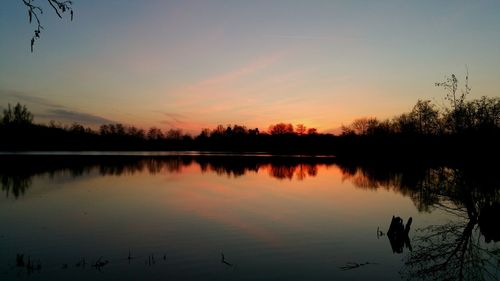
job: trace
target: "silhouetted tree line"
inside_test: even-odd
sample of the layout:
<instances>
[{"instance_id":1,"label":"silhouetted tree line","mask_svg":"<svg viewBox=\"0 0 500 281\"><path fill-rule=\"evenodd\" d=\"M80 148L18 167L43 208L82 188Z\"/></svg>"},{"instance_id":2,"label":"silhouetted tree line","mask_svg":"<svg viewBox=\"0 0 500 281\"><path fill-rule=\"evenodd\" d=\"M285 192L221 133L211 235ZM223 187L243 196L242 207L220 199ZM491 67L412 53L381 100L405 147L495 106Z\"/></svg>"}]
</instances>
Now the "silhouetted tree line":
<instances>
[{"instance_id":1,"label":"silhouetted tree line","mask_svg":"<svg viewBox=\"0 0 500 281\"><path fill-rule=\"evenodd\" d=\"M301 123L295 131L292 124L281 123L270 126L269 132L259 132L258 128L250 129L242 125L224 126L220 125L213 129L203 129L200 134L194 137L185 133L180 129L170 129L166 131L153 127L146 131L137 127L120 124L106 124L101 126L96 130L75 123L70 126L62 126L53 121L47 125L33 124L33 116L25 106L18 103L13 108L9 105L4 111L0 126L1 137L0 142L0 150L9 151L23 151L34 150L51 151L64 150L75 151L96 150L100 151L107 150L113 151L130 150L177 150L181 151L194 150L248 152L305 153L332 153L331 145L334 135L318 134L315 128L307 128Z\"/></svg>"},{"instance_id":2,"label":"silhouetted tree line","mask_svg":"<svg viewBox=\"0 0 500 281\"><path fill-rule=\"evenodd\" d=\"M388 119L381 121L375 118L361 118L354 121L351 125L342 127L342 135L375 135L392 134L415 135L435 135L439 136L457 134L480 133L488 133L497 132L500 128L500 97L489 98L484 96L478 99L468 101L466 99L471 90L468 80L468 73L466 73L464 89L460 90L457 77L453 74L443 82L434 83L436 86L444 88L447 92L445 99L450 104L441 110L429 100L418 100L414 107L410 112L402 114L392 119Z\"/></svg>"},{"instance_id":3,"label":"silhouetted tree line","mask_svg":"<svg viewBox=\"0 0 500 281\"><path fill-rule=\"evenodd\" d=\"M471 90L466 76L464 89L459 92L458 79L453 75L444 82L435 84L447 91L446 99L450 104L440 109L429 100L418 100L411 111L390 119L362 118L354 120L350 125L342 126L342 133L338 136L331 134L319 134L315 128L307 128L302 124L294 125L287 123L272 124L265 133L242 125L219 125L212 129L203 129L197 137L186 134L180 129L170 129L166 131L153 127L146 131L137 127L120 124L104 124L97 131L76 123L70 126L61 126L52 121L49 125L33 124L33 116L25 106L18 104L12 108L10 104L4 111L0 126L0 149L5 151L28 150L150 150L184 151L188 150L232 152L264 152L282 154L331 154L339 157L360 158L388 158L424 159L428 161L442 159L458 160L467 159L479 160L485 156L500 156L500 99L485 97L473 100L465 100Z\"/></svg>"},{"instance_id":4,"label":"silhouetted tree line","mask_svg":"<svg viewBox=\"0 0 500 281\"><path fill-rule=\"evenodd\" d=\"M411 156L417 158L423 157L436 159L454 159L473 158L478 159L487 155L499 155L498 145L500 138L500 98L496 97L491 98L484 96L478 99L470 100L466 99L471 90L468 83L468 74L466 75L464 89L460 90L457 77L453 74L443 82L436 83L436 86L444 88L447 92L445 99L449 104L440 108L429 100L418 100L410 112L404 113L391 119L381 120L374 118L360 118L353 121L350 125L342 126L342 132L338 145L344 149L338 149L338 155L351 155L363 157L367 155L390 156Z\"/></svg>"},{"instance_id":5,"label":"silhouetted tree line","mask_svg":"<svg viewBox=\"0 0 500 281\"><path fill-rule=\"evenodd\" d=\"M490 98L484 97L470 101L459 101L456 107L448 108L443 111L438 110L437 106L429 100L418 100L414 107L410 112L402 114L392 119L387 119L381 121L375 118L362 118L354 120L349 126L342 126L342 135L374 136L387 135L402 135L439 136L463 134L478 133L497 133L500 128L500 97Z\"/></svg>"}]
</instances>

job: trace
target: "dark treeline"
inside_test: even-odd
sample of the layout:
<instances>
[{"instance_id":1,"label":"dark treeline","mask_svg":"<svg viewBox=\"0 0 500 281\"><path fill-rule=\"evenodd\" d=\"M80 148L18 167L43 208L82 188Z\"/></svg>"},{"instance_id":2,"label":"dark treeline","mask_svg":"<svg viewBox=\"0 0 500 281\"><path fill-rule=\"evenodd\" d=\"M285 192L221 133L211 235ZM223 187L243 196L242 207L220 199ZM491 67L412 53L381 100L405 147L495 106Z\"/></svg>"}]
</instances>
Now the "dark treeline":
<instances>
[{"instance_id":1,"label":"dark treeline","mask_svg":"<svg viewBox=\"0 0 500 281\"><path fill-rule=\"evenodd\" d=\"M443 82L436 83L436 86L444 88L446 92L445 101L449 104L438 106L429 100L418 100L410 112L402 114L391 119L381 120L374 118L361 118L356 120L348 126L342 126L342 136L339 145L342 149L337 150L337 155L343 155L363 157L367 155L390 156L410 156L415 159L442 160L447 159L451 160L472 159L478 160L482 157L499 156L498 144L500 140L500 98L496 97L492 98L484 96L478 99L466 100L471 90L468 83L468 73L465 78L464 88L460 91L457 77L453 74Z\"/></svg>"},{"instance_id":2,"label":"dark treeline","mask_svg":"<svg viewBox=\"0 0 500 281\"><path fill-rule=\"evenodd\" d=\"M331 154L339 157L360 158L375 157L425 159L425 161L440 160L480 159L486 156L499 156L500 130L500 98L492 98L484 97L473 100L466 100L470 90L466 76L465 89L459 92L457 78L453 75L444 82L435 84L447 90L446 100L449 106L437 106L428 100L418 100L411 111L387 120L379 120L375 118L360 118L343 127L340 135L318 133L315 128L307 128L301 124L294 126L285 122L272 125L264 132L241 125L220 125L212 129L204 129L196 136L187 135L180 129L170 129L166 131L154 127L147 130L121 124L106 124L95 130L76 123L70 126L61 126L52 121L49 125L33 124L33 116L26 107L18 104L13 108L9 105L4 111L0 126L0 150L6 151L53 150L85 151L89 150L100 151L145 150L186 151L190 150L203 151L259 152L283 154Z\"/></svg>"},{"instance_id":3,"label":"dark treeline","mask_svg":"<svg viewBox=\"0 0 500 281\"><path fill-rule=\"evenodd\" d=\"M461 100L452 102L452 107L440 110L429 100L424 101L419 100L410 112L393 118L381 121L375 118L361 118L354 121L351 125L342 127L341 147L347 148L347 150L339 150L339 155L345 153L359 156L376 153L379 148L386 155L411 155L419 159L418 155L438 159L459 159L464 157L468 158L476 156L481 157L488 155L498 155L498 144L500 140L500 98L483 98L470 101Z\"/></svg>"},{"instance_id":4,"label":"dark treeline","mask_svg":"<svg viewBox=\"0 0 500 281\"><path fill-rule=\"evenodd\" d=\"M95 130L76 123L70 126L61 126L52 121L49 125L33 124L33 116L25 106L17 104L13 109L9 106L4 112L4 116L0 125L0 132L2 136L0 140L0 150L7 151L124 151L134 150L139 151L218 151L251 152L297 153L330 154L334 152L331 145L335 136L327 134L317 134L315 129L311 128L306 131L302 125L304 132L295 130L291 124L282 123L271 126L268 132L259 132L259 129L249 129L242 125L224 126L220 125L213 129L203 129L199 135L193 136L186 134L180 129L170 129L165 132L158 128L153 127L146 131L137 127L120 124L106 124Z\"/></svg>"}]
</instances>

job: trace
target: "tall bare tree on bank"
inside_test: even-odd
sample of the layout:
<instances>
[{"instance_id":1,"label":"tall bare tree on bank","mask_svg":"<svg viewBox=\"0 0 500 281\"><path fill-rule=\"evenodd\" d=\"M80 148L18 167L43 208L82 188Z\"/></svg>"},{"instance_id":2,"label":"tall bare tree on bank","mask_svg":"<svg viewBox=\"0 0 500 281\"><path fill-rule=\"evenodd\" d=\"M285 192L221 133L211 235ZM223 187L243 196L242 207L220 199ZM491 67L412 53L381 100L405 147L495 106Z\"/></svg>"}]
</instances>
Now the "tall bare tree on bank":
<instances>
[{"instance_id":1,"label":"tall bare tree on bank","mask_svg":"<svg viewBox=\"0 0 500 281\"><path fill-rule=\"evenodd\" d=\"M465 98L470 94L471 88L469 85L469 74L467 66L466 68L466 72L464 89L459 91L459 83L458 79L455 74L451 74L451 77L446 77L445 81L435 83L435 86L444 88L447 92L445 99L449 101L451 107L448 111L449 120L447 120L453 132L461 132L466 128L465 123L467 118L466 105Z\"/></svg>"},{"instance_id":2,"label":"tall bare tree on bank","mask_svg":"<svg viewBox=\"0 0 500 281\"><path fill-rule=\"evenodd\" d=\"M30 44L31 46L31 52L33 52L34 45L35 41L39 39L42 30L44 29L41 23L40 19L43 13L42 6L38 4L35 0L22 0L28 12L28 16L30 24L35 24L36 28L35 27L33 38L32 36ZM50 6L61 20L65 14L69 13L72 22L74 14L72 7L72 1L66 0L62 1L60 0L46 0Z\"/></svg>"}]
</instances>

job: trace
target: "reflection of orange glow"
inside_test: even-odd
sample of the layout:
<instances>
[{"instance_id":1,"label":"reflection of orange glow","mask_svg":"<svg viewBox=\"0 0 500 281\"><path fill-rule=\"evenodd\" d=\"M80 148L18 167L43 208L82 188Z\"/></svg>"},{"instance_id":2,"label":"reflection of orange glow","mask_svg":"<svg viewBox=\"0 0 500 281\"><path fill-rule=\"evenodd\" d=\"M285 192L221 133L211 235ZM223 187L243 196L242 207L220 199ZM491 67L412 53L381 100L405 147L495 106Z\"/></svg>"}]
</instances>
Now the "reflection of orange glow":
<instances>
[{"instance_id":1,"label":"reflection of orange glow","mask_svg":"<svg viewBox=\"0 0 500 281\"><path fill-rule=\"evenodd\" d=\"M279 180L288 179L304 180L309 177L316 177L319 168L323 167L327 168L334 165L332 158L326 158L321 162L301 162L301 158L293 157L287 160L271 161L265 157L260 159L255 157L248 157L248 162L226 156L209 158L199 156L187 157L171 156L164 158L146 158L136 161L124 161L120 163L116 163L97 166L101 175L132 175L146 171L150 174L154 175L159 174L181 174L187 171L201 171L202 174L207 173L214 173L220 176L225 175L229 177L240 177L250 173L259 173L259 171L267 171L268 175Z\"/></svg>"},{"instance_id":2,"label":"reflection of orange glow","mask_svg":"<svg viewBox=\"0 0 500 281\"><path fill-rule=\"evenodd\" d=\"M248 238L270 247L287 247L299 235L329 230L335 232L338 225L376 225L384 222L394 214L395 210L399 213L408 208L408 200L393 192L380 191L368 192L364 189L355 188L350 181L343 182L343 171L336 166L324 164L318 165L303 163L287 168L285 164L277 167L265 163L238 177L233 176L231 167L225 170L213 162L206 166L206 172L202 172L198 161L184 162L174 161L158 170L158 166L151 163L142 165L131 173L125 172L118 177L113 174L92 178L82 183L78 196L65 197L57 198L57 202L71 201L94 202L93 213L109 213L115 211L122 220L124 229L129 229L130 218L136 218L134 231L147 238L148 223L152 221L175 221L180 225L194 225L204 231L207 224L214 233L228 234ZM98 198L87 192L89 185L98 190ZM286 175L285 180L278 180L275 175ZM222 177L217 171L222 172Z\"/></svg>"},{"instance_id":3,"label":"reflection of orange glow","mask_svg":"<svg viewBox=\"0 0 500 281\"><path fill-rule=\"evenodd\" d=\"M394 178L394 181L381 181L369 176L363 169L356 168L352 170L344 169L342 171L342 182L347 180L353 183L357 187L367 189L371 189L376 190L382 188L388 189L393 188L397 186L396 181L398 181L398 177Z\"/></svg>"},{"instance_id":4,"label":"reflection of orange glow","mask_svg":"<svg viewBox=\"0 0 500 281\"><path fill-rule=\"evenodd\" d=\"M243 219L240 215L246 213L253 213L259 211L245 208L241 208L240 202L247 202L258 201L259 194L248 189L244 190L229 187L211 180L202 180L194 182L194 186L201 188L184 188L178 189L174 195L177 198L184 198L174 207L185 212L191 213L204 219L238 229L253 237L271 244L276 245L279 240L273 232L264 227L252 224ZM231 211L239 208L238 212ZM266 216L263 213L259 215Z\"/></svg>"},{"instance_id":5,"label":"reflection of orange glow","mask_svg":"<svg viewBox=\"0 0 500 281\"><path fill-rule=\"evenodd\" d=\"M312 232L317 226L313 226L315 219L311 221L305 218L312 215L318 219L328 220L330 216L345 223L353 219L372 216L365 213L366 208L357 207L378 205L381 210L388 208L384 195L376 199L361 189L352 188L351 184L347 182L342 183L342 173L337 166L302 164L290 167L265 164L253 172L237 177L219 175L233 175L207 164L204 173L200 172L201 166L194 162L183 168L181 176L176 176L174 185L170 180L165 182L164 195L154 195L163 203L158 203L169 209L169 213L178 213L184 216L193 216L220 226L228 227L272 246L278 246L286 242L287 237L282 230L287 228L292 232L297 231ZM283 181L275 179L288 179Z\"/></svg>"},{"instance_id":6,"label":"reflection of orange glow","mask_svg":"<svg viewBox=\"0 0 500 281\"><path fill-rule=\"evenodd\" d=\"M355 171L357 172L353 174L343 173L342 180L344 181L348 180L350 181L356 186L361 188L372 189L376 190L379 186L377 182L372 180L361 172L362 171Z\"/></svg>"}]
</instances>

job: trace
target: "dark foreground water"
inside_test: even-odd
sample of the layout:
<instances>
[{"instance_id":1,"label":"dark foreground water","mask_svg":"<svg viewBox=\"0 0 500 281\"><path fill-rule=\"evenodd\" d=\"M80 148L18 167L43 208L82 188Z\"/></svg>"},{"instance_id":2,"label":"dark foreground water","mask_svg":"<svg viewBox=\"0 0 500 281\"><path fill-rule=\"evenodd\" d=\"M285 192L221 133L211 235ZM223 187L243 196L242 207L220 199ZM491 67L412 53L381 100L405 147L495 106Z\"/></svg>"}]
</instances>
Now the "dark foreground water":
<instances>
[{"instance_id":1,"label":"dark foreground water","mask_svg":"<svg viewBox=\"0 0 500 281\"><path fill-rule=\"evenodd\" d=\"M495 168L394 165L374 163L362 165L340 162L332 158L206 155L77 155L61 155L0 155L2 193L0 199L0 280L398 280L402 279L459 280L498 280L500 261L499 223L500 213L500 170ZM393 216L401 216L404 225L412 218L407 236L404 230L387 234Z\"/></svg>"}]
</instances>

